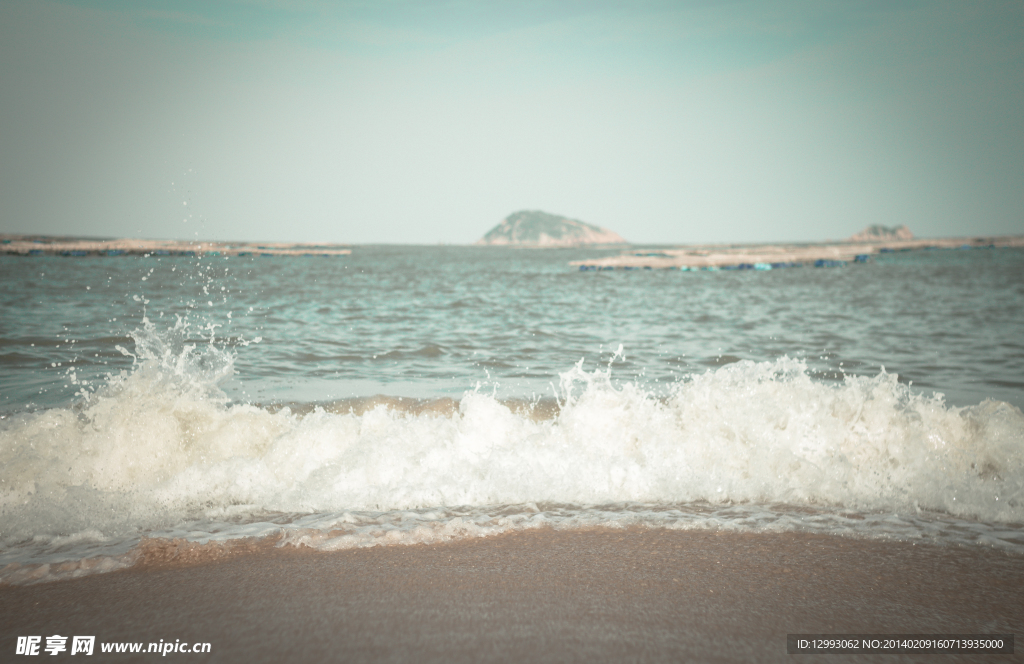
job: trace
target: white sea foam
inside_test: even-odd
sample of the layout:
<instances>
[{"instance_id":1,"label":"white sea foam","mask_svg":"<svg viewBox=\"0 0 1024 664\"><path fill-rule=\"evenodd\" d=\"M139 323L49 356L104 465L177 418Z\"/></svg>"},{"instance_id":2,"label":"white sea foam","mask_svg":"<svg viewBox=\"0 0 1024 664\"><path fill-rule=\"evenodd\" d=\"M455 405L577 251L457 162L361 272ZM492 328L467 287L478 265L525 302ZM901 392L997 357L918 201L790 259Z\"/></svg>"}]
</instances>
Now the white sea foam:
<instances>
[{"instance_id":1,"label":"white sea foam","mask_svg":"<svg viewBox=\"0 0 1024 664\"><path fill-rule=\"evenodd\" d=\"M177 341L149 326L136 334L137 366L71 406L6 418L0 425L0 561L26 563L105 556L115 568L143 534L199 540L277 534L286 542L333 548L393 542L427 542L535 527L645 526L807 530L993 543L1024 551L1024 414L1009 404L989 400L969 408L947 407L939 397L918 395L887 373L830 384L812 380L803 362L785 358L769 363L740 362L679 380L665 397L635 384L616 385L608 370L574 366L562 375L556 415L538 422L479 390L465 394L452 414L404 410L383 405L361 414L337 414L318 407L305 414L229 403L215 385L232 371L229 353L188 345L177 327Z\"/></svg>"}]
</instances>

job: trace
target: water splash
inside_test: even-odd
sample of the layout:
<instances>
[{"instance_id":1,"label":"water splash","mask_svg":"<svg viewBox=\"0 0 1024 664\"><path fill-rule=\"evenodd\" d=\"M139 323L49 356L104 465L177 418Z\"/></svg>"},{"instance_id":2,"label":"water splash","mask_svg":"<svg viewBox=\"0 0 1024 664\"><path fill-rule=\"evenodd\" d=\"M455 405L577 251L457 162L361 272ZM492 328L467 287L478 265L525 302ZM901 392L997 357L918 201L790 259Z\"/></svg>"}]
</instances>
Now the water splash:
<instances>
[{"instance_id":1,"label":"water splash","mask_svg":"<svg viewBox=\"0 0 1024 664\"><path fill-rule=\"evenodd\" d=\"M804 362L787 358L771 362L739 362L680 379L666 395L656 395L637 383L614 384L611 366L588 372L581 361L559 377L558 406L547 419L530 417L480 390L467 393L452 410L422 410L392 399L361 413L335 413L316 406L304 413L231 403L217 385L233 372L233 352L213 343L197 343L181 319L163 332L147 321L134 335L134 365L70 407L23 414L0 422L0 531L1 561L85 558L95 552L127 551L148 533L248 536L272 514L273 527L313 541L335 541L323 515L373 513L387 521L413 509L447 516L408 521L408 532L469 533L481 525L451 524L454 507L480 517L517 505L565 505L577 515L561 522L597 525L618 522L626 504L663 512L668 506L709 505L718 511L740 505L774 514L816 510L831 514L901 514L911 532L935 513L1017 532L1024 517L1024 414L1009 404L989 400L968 408L947 407L940 396L918 395L888 372L826 384L813 379ZM801 516L772 521L799 528ZM350 536L377 541L360 531Z\"/></svg>"}]
</instances>

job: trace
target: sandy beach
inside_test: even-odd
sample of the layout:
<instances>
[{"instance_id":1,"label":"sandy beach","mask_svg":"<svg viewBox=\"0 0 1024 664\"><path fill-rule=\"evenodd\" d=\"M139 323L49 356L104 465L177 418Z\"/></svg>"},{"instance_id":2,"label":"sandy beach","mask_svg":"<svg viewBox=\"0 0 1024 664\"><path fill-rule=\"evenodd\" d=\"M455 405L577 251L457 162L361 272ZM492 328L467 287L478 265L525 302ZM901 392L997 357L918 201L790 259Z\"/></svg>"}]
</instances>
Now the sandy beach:
<instances>
[{"instance_id":1,"label":"sandy beach","mask_svg":"<svg viewBox=\"0 0 1024 664\"><path fill-rule=\"evenodd\" d=\"M382 662L751 661L824 661L819 655L786 655L786 633L1023 633L1024 559L987 548L957 548L812 535L604 529L587 531L536 531L438 545L397 546L327 552L259 545L231 554L150 555L145 563L124 571L47 584L0 588L4 652L13 653L18 635L94 635L99 642L176 640L211 643L211 654L168 654L171 658L225 662L342 661ZM148 661L155 654L100 654L99 661ZM927 655L928 661L970 661L969 655ZM985 661L1017 661L1015 656L984 655ZM860 661L860 656L842 655L842 661Z\"/></svg>"}]
</instances>

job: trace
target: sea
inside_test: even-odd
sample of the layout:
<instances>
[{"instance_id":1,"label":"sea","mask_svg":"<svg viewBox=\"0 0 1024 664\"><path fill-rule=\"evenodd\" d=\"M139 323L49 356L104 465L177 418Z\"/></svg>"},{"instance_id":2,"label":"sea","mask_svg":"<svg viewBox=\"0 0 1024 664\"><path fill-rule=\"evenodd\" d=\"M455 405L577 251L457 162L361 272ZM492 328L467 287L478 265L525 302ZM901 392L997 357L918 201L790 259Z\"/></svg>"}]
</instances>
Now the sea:
<instances>
[{"instance_id":1,"label":"sea","mask_svg":"<svg viewBox=\"0 0 1024 664\"><path fill-rule=\"evenodd\" d=\"M211 255L0 256L0 583L33 583L131 567L147 548L170 542L213 547L249 538L323 550L445 542L531 529L647 528L814 533L960 547L987 547L1024 553L1024 250L992 248L893 252L845 266L750 270L580 270L569 263L619 254L621 249L358 245L346 256Z\"/></svg>"}]
</instances>

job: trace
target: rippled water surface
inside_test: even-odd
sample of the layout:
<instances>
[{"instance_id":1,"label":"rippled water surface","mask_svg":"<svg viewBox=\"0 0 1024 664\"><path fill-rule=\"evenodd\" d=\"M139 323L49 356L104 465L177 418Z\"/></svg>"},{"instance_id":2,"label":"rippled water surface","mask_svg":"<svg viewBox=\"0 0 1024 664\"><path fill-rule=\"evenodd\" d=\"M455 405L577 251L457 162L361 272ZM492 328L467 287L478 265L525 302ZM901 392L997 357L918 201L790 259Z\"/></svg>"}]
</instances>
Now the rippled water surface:
<instances>
[{"instance_id":1,"label":"rippled water surface","mask_svg":"<svg viewBox=\"0 0 1024 664\"><path fill-rule=\"evenodd\" d=\"M497 248L362 246L346 257L0 257L3 305L0 328L3 410L62 403L78 389L65 379L69 366L86 381L131 366L129 334L145 317L169 329L177 315L188 321L187 338L235 347L235 375L225 388L236 399L264 402L317 402L377 394L418 397L457 396L481 382L507 396L551 395L551 381L583 357L590 366L607 363L621 343L625 352L614 364L615 379L653 386L742 359L764 361L785 356L804 359L815 376L832 381L844 374L876 375L881 367L920 389L944 392L949 403L967 406L989 397L1024 407L1024 254L1018 250L924 251L882 255L871 263L830 269L794 268L768 272L574 271L568 261L608 253L592 250L534 250Z\"/></svg>"}]
</instances>

